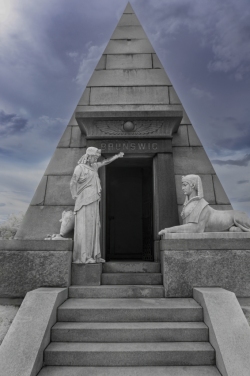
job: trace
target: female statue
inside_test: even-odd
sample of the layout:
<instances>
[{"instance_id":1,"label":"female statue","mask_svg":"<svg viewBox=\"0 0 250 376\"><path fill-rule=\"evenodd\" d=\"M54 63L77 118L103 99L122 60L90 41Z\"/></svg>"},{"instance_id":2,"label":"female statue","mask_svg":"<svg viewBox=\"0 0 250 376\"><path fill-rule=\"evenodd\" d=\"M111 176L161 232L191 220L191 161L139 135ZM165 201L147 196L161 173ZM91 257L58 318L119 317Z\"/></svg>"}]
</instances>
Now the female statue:
<instances>
[{"instance_id":1,"label":"female statue","mask_svg":"<svg viewBox=\"0 0 250 376\"><path fill-rule=\"evenodd\" d=\"M123 157L124 153L120 153L101 162L96 162L101 155L101 150L94 147L89 147L79 161L74 171L70 184L70 188L73 199L75 199L75 206L74 210L75 216L74 244L73 257L73 262L78 263L92 263L105 262L105 260L101 258L100 247L100 225L99 204L101 197L101 186L98 171L99 168L108 164L119 158Z\"/></svg>"},{"instance_id":2,"label":"female statue","mask_svg":"<svg viewBox=\"0 0 250 376\"><path fill-rule=\"evenodd\" d=\"M250 232L250 218L243 212L231 210L222 211L211 208L208 203L203 197L203 189L201 180L198 175L188 175L182 177L182 188L183 192L186 197L181 215L183 221L183 225L167 228L160 231L158 235L162 235L166 233L191 233L214 232L223 232L227 231L234 232Z\"/></svg>"}]
</instances>

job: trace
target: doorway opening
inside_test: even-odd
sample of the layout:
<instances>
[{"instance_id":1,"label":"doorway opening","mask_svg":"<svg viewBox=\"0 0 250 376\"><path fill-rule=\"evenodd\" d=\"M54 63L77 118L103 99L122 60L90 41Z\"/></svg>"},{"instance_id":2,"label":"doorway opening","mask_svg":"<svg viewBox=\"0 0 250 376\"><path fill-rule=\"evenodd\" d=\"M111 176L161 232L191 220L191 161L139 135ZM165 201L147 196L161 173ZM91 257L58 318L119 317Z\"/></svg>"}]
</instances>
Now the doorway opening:
<instances>
[{"instance_id":1,"label":"doorway opening","mask_svg":"<svg viewBox=\"0 0 250 376\"><path fill-rule=\"evenodd\" d=\"M106 261L123 260L136 260L153 261L153 175L152 158L125 158L117 160L106 167Z\"/></svg>"}]
</instances>

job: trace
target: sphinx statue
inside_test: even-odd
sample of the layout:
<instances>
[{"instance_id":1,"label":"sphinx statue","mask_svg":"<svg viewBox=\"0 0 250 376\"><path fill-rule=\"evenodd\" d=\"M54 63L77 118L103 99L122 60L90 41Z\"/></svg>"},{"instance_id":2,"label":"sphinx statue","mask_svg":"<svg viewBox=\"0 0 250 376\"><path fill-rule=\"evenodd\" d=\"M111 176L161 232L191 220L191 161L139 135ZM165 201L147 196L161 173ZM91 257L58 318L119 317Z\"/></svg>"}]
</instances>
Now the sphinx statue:
<instances>
[{"instance_id":1,"label":"sphinx statue","mask_svg":"<svg viewBox=\"0 0 250 376\"><path fill-rule=\"evenodd\" d=\"M224 210L216 210L211 207L208 202L204 199L203 190L201 179L198 175L188 175L182 177L182 188L183 192L186 197L181 214L183 221L182 225L166 228L160 231L158 235L163 235L167 233L192 233L215 232L250 232L250 219L245 212L230 210L222 211Z\"/></svg>"}]
</instances>

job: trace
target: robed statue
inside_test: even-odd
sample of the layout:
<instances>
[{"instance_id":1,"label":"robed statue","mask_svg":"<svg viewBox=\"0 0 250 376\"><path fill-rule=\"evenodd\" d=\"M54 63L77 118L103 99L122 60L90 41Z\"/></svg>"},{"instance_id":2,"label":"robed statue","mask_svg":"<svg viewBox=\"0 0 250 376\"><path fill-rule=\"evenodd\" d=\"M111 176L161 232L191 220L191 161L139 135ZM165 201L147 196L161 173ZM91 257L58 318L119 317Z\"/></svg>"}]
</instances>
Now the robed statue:
<instances>
[{"instance_id":1,"label":"robed statue","mask_svg":"<svg viewBox=\"0 0 250 376\"><path fill-rule=\"evenodd\" d=\"M112 157L99 162L96 162L101 155L101 150L94 147L88 147L85 153L78 162L78 164L75 169L70 184L70 188L72 196L75 201L74 213L75 215L74 238L73 263L102 263L106 261L101 257L100 244L100 222L99 205L101 198L101 186L98 174L98 169L110 163L119 158L123 157L124 153L120 153Z\"/></svg>"}]
</instances>

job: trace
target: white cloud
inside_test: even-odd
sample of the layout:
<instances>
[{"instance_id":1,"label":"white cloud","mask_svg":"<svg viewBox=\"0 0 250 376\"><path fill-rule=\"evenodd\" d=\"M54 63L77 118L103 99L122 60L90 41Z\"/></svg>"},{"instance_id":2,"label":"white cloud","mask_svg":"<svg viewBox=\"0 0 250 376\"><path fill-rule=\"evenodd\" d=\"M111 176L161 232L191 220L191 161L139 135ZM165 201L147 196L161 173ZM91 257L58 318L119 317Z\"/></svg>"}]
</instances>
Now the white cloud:
<instances>
[{"instance_id":1,"label":"white cloud","mask_svg":"<svg viewBox=\"0 0 250 376\"><path fill-rule=\"evenodd\" d=\"M192 94L197 98L202 99L202 98L211 100L212 98L213 100L213 95L210 93L204 90L200 89L196 87L192 87L191 90Z\"/></svg>"}]
</instances>

